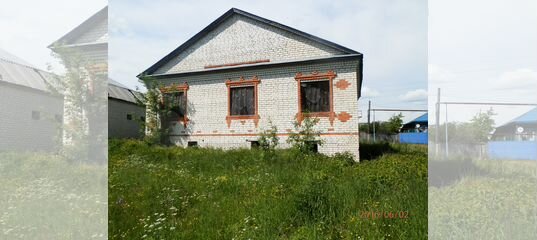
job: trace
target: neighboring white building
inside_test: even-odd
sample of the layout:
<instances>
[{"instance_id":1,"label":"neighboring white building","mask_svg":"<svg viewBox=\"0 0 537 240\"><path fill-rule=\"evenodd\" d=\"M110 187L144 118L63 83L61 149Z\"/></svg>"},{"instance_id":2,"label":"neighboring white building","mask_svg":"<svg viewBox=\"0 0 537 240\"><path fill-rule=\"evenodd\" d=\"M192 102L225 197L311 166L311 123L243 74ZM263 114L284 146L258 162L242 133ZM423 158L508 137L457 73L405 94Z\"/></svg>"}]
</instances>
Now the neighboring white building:
<instances>
[{"instance_id":1,"label":"neighboring white building","mask_svg":"<svg viewBox=\"0 0 537 240\"><path fill-rule=\"evenodd\" d=\"M55 51L59 49L72 49L74 54L78 54L87 59L89 63L93 65L104 74L108 75L108 7L105 7L48 47ZM108 92L108 138L137 138L141 137L140 123L145 119L145 109L138 105L134 97L138 93L108 78L107 90ZM60 55L63 52L59 51Z\"/></svg>"},{"instance_id":2,"label":"neighboring white building","mask_svg":"<svg viewBox=\"0 0 537 240\"><path fill-rule=\"evenodd\" d=\"M268 128L269 119L278 128L282 146L287 148L286 139L294 129L293 124L295 118L300 121L307 115L319 117L321 121L317 126L325 143L318 148L319 152L327 154L348 151L355 155L357 160L359 155L358 100L360 96L362 81L362 54L358 52L289 27L234 8L220 17L200 32L159 61L141 73L138 77L155 79L166 86L160 90L164 95L164 101L175 108L174 115L166 121L171 129L170 141L180 146L194 145L226 148L249 147L254 144L260 132Z\"/></svg>"},{"instance_id":3,"label":"neighboring white building","mask_svg":"<svg viewBox=\"0 0 537 240\"><path fill-rule=\"evenodd\" d=\"M61 127L63 116L63 96L57 94L49 85L54 81L49 81L55 76L47 72L40 70L23 60L1 49L0 51L0 151L53 151L57 150L61 143Z\"/></svg>"},{"instance_id":4,"label":"neighboring white building","mask_svg":"<svg viewBox=\"0 0 537 240\"><path fill-rule=\"evenodd\" d=\"M141 128L142 125L145 121L145 109L138 104L137 98L140 97L138 92L131 90L125 86L109 78L108 89L108 138L139 138L143 136L143 132Z\"/></svg>"}]
</instances>

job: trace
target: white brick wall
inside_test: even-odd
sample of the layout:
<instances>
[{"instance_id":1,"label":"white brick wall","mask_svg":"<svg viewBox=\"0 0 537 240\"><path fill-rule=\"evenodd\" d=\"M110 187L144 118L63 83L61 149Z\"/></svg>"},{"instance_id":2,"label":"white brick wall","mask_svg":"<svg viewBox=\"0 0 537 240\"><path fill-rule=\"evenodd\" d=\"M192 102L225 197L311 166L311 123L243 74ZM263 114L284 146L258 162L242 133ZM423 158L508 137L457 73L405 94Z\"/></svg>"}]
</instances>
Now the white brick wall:
<instances>
[{"instance_id":1,"label":"white brick wall","mask_svg":"<svg viewBox=\"0 0 537 240\"><path fill-rule=\"evenodd\" d=\"M34 150L41 151L53 151L58 149L61 139L60 131L61 127L61 122L56 120L56 115L62 116L63 110L63 101L62 97L55 97L34 89L4 83L0 81L0 151L30 151ZM40 116L39 120L32 119L32 111L38 111Z\"/></svg>"},{"instance_id":2,"label":"white brick wall","mask_svg":"<svg viewBox=\"0 0 537 240\"><path fill-rule=\"evenodd\" d=\"M214 30L166 64L155 71L155 74L187 72L194 70L204 69L204 66L213 65L234 63L268 59L272 62L285 61L309 58L314 58L338 55L342 54L342 52L298 36L294 34L239 15L235 15L227 20Z\"/></svg>"},{"instance_id":3,"label":"white brick wall","mask_svg":"<svg viewBox=\"0 0 537 240\"><path fill-rule=\"evenodd\" d=\"M140 125L141 117L145 118L145 110L139 106L133 103L123 101L110 98L108 100L108 138L139 138L141 134ZM132 114L132 120L127 119L127 114Z\"/></svg>"},{"instance_id":4,"label":"white brick wall","mask_svg":"<svg viewBox=\"0 0 537 240\"><path fill-rule=\"evenodd\" d=\"M172 142L181 146L186 146L188 141L197 141L198 145L223 148L250 147L248 140L256 140L259 133L268 127L269 118L279 131L281 147L288 147L286 141L290 130L294 130L293 123L298 110L298 89L297 82L294 78L297 73L309 74L315 71L322 72L333 71L338 75L333 81L333 100L334 112L338 114L345 112L352 116L348 121L343 122L336 118L332 126L327 118L322 118L317 127L326 143L319 148L320 152L328 154L346 151L353 153L357 158L359 152L358 119L358 87L357 70L360 60L332 60L332 62L299 64L276 67L266 67L247 70L230 69L225 71L201 72L182 77L169 77L159 80L166 85L187 82L190 87L188 94L188 117L190 121L185 129L182 123L176 122L172 127ZM152 74L165 74L189 72L203 70L205 66L245 62L268 59L273 63L327 57L346 54L333 48L243 16L236 15L231 17L205 36L158 69ZM261 82L258 86L258 112L260 116L259 126L255 127L254 120L234 120L228 128L226 120L228 105L228 91L225 83L227 79L237 80L241 77L249 79L257 75ZM346 80L351 85L343 91L335 86L339 80Z\"/></svg>"},{"instance_id":5,"label":"white brick wall","mask_svg":"<svg viewBox=\"0 0 537 240\"><path fill-rule=\"evenodd\" d=\"M288 134L287 129L294 129L293 124L294 118L298 110L298 102L297 83L294 77L297 72L308 74L314 71L325 72L329 70L334 70L337 76L333 81L334 109L336 114L346 112L352 116L347 122L342 122L336 118L332 127L327 118L322 118L317 127L322 133L325 144L319 148L320 152L328 154L339 152L348 151L358 156L359 139L358 134L358 98L357 94L358 84L356 70L359 62L347 60L338 62L292 66L220 73L208 73L192 76L173 78L162 80L163 84L182 83L187 82L190 87L188 94L188 116L191 120L185 129L182 124L176 123L172 130L173 137L170 139L178 145L185 146L188 141L198 141L199 146L206 146L226 148L243 147L251 147L248 141L257 139L256 134L267 128L269 119L277 126L281 139L282 147L288 147L285 142ZM260 120L259 125L256 129L253 120L245 120L244 125L238 120L233 120L229 129L226 122L228 99L227 87L225 83L227 79L237 80L242 76L248 79L255 75L262 81L258 86L258 101ZM335 86L338 81L343 79L350 83L349 87L343 91Z\"/></svg>"}]
</instances>

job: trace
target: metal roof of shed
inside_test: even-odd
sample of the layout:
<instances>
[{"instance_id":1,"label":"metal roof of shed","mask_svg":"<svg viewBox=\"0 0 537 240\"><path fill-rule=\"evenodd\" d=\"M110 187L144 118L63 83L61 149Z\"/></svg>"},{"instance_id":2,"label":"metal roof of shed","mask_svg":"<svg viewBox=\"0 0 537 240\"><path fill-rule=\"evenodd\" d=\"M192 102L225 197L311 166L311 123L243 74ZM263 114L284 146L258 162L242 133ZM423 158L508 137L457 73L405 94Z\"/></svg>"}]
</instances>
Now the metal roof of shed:
<instances>
[{"instance_id":1,"label":"metal roof of shed","mask_svg":"<svg viewBox=\"0 0 537 240\"><path fill-rule=\"evenodd\" d=\"M51 79L55 77L55 75L36 68L29 63L16 56L11 54L4 50L0 49L0 81L31 88L47 92L50 92L50 90L47 86Z\"/></svg>"},{"instance_id":2,"label":"metal roof of shed","mask_svg":"<svg viewBox=\"0 0 537 240\"><path fill-rule=\"evenodd\" d=\"M428 122L428 113L426 113L409 122L407 123L413 123Z\"/></svg>"},{"instance_id":3,"label":"metal roof of shed","mask_svg":"<svg viewBox=\"0 0 537 240\"><path fill-rule=\"evenodd\" d=\"M125 101L133 103L137 103L137 98L139 99L141 93L135 91L128 88L122 84L112 79L109 79L108 86L108 97Z\"/></svg>"}]
</instances>

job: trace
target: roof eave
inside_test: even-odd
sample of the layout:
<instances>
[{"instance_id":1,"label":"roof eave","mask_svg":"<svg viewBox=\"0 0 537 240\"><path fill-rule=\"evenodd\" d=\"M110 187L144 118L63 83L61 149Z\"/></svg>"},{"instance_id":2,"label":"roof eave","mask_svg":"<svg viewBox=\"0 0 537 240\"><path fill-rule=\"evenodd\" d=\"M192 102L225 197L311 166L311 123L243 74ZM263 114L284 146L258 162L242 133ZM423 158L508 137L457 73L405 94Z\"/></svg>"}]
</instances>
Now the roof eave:
<instances>
[{"instance_id":1,"label":"roof eave","mask_svg":"<svg viewBox=\"0 0 537 240\"><path fill-rule=\"evenodd\" d=\"M362 61L363 55L361 54L348 54L346 55L342 55L326 57L322 58L306 59L290 61L280 62L275 62L261 63L249 65L245 65L229 67L225 67L212 69L206 69L194 71L184 72L179 73L159 74L145 75L142 73L137 76L139 79L148 78L160 79L173 77L188 76L200 74L215 73L230 71L245 70L249 70L259 68L264 68L275 67L300 64L319 63L335 61L352 60L357 60ZM360 84L361 86L361 79ZM361 66L360 69L361 72Z\"/></svg>"}]
</instances>

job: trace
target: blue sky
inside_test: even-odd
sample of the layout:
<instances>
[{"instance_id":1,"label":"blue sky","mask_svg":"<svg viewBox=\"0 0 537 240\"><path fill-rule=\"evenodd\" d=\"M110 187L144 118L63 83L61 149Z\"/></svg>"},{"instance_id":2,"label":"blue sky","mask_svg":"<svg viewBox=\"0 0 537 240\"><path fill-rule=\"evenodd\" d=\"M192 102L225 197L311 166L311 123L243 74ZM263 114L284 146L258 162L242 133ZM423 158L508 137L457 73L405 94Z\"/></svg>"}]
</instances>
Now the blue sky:
<instances>
[{"instance_id":1,"label":"blue sky","mask_svg":"<svg viewBox=\"0 0 537 240\"><path fill-rule=\"evenodd\" d=\"M132 88L141 87L135 76L144 70L191 37L228 10L235 7L301 30L358 51L364 53L364 92L361 101L361 108L365 121L367 100L371 100L376 108L416 108L425 109L427 105L427 6L426 1L418 0L388 0L340 1L272 0L268 5L266 1L217 1L199 0L195 1L143 0L111 0L109 27L110 32L109 65L110 77ZM385 119L393 113L377 113L377 119ZM420 114L406 114L408 121Z\"/></svg>"}]
</instances>

